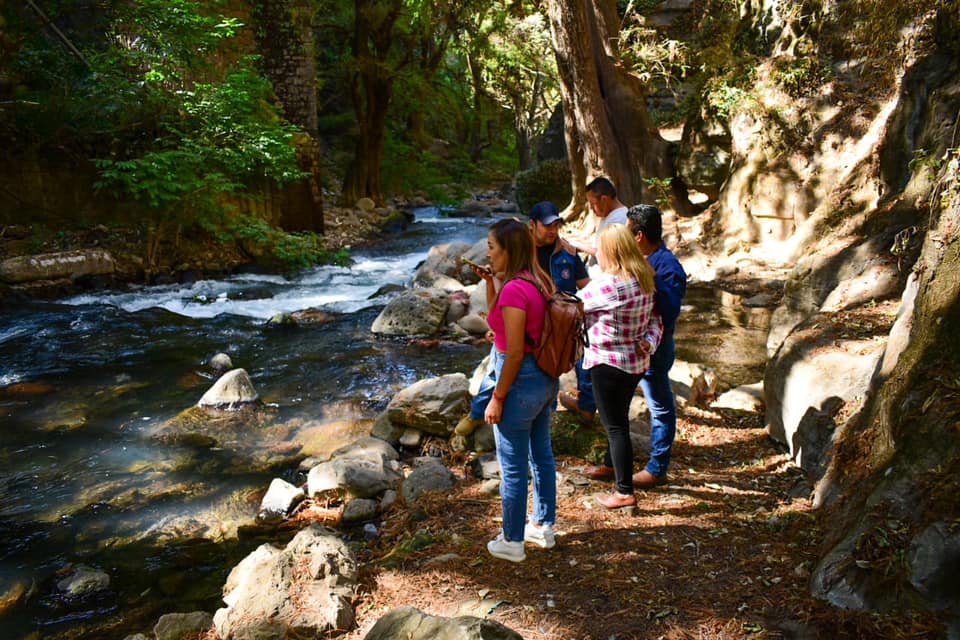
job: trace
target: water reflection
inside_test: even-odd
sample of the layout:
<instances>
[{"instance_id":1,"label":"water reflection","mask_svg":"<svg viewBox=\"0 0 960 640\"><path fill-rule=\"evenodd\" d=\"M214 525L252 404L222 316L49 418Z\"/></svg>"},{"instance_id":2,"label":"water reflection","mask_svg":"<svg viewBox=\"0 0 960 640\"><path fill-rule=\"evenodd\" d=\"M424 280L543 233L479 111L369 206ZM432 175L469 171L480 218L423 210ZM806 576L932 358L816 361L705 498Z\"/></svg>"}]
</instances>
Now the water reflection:
<instances>
[{"instance_id":1,"label":"water reflection","mask_svg":"<svg viewBox=\"0 0 960 640\"><path fill-rule=\"evenodd\" d=\"M703 285L692 285L688 290L676 332L677 357L682 360L709 365L715 369L720 380L721 390L743 384L749 384L762 380L766 359L766 340L773 308L743 306L743 297L723 290Z\"/></svg>"}]
</instances>

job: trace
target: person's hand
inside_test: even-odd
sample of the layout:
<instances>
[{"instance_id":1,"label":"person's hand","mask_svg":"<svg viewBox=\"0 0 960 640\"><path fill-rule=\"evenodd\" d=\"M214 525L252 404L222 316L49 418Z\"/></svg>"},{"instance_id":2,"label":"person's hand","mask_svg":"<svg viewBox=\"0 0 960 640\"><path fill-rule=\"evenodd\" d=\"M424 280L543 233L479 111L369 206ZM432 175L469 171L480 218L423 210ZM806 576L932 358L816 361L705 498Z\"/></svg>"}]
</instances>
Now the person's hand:
<instances>
[{"instance_id":1,"label":"person's hand","mask_svg":"<svg viewBox=\"0 0 960 640\"><path fill-rule=\"evenodd\" d=\"M646 339L642 339L636 342L635 351L638 356L642 358L647 356L651 354L652 350L652 345Z\"/></svg>"},{"instance_id":2,"label":"person's hand","mask_svg":"<svg viewBox=\"0 0 960 640\"><path fill-rule=\"evenodd\" d=\"M492 280L494 277L492 270L489 266L484 266L469 262L465 262L470 269L480 278L488 282Z\"/></svg>"},{"instance_id":3,"label":"person's hand","mask_svg":"<svg viewBox=\"0 0 960 640\"><path fill-rule=\"evenodd\" d=\"M501 421L503 412L503 402L494 396L491 396L485 411L484 418L486 424L497 424Z\"/></svg>"}]
</instances>

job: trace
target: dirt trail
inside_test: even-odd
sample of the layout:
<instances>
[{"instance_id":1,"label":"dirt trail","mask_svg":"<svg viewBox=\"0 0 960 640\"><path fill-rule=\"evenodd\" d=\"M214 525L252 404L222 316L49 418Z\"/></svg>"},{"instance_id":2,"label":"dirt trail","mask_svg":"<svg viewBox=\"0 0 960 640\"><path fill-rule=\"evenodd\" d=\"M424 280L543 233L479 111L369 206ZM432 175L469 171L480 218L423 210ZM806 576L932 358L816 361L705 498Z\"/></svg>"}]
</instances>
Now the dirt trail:
<instances>
[{"instance_id":1,"label":"dirt trail","mask_svg":"<svg viewBox=\"0 0 960 640\"><path fill-rule=\"evenodd\" d=\"M810 491L800 472L766 436L760 415L687 409L681 412L669 484L640 494L636 514L604 511L590 496L610 489L609 483L587 482L575 472L585 461L560 455L561 482L556 547L548 551L527 545L527 561L515 564L490 558L484 544L498 531L499 499L481 493L480 481L468 476L449 494L435 495L415 511L400 509L387 516L380 539L361 553L363 589L357 608L359 628L343 637L352 640L362 639L374 622L392 607L408 604L434 615L487 615L520 633L527 640L678 638L882 638L937 637L935 620L843 612L810 597L808 585L821 533L808 499ZM458 556L431 566L430 561L446 554Z\"/></svg>"}]
</instances>

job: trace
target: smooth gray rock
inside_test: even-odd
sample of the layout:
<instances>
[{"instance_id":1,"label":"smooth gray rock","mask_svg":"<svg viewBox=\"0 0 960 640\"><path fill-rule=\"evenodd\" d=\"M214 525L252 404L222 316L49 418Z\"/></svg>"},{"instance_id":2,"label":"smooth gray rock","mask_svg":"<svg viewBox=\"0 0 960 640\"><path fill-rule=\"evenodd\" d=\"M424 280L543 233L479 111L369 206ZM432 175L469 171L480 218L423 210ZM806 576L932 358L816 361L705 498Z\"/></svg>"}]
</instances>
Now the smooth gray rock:
<instances>
[{"instance_id":1,"label":"smooth gray rock","mask_svg":"<svg viewBox=\"0 0 960 640\"><path fill-rule=\"evenodd\" d=\"M211 629L213 622L213 616L207 612L197 611L196 612L167 614L160 617L153 630L156 640L181 640L195 637L199 633Z\"/></svg>"},{"instance_id":2,"label":"smooth gray rock","mask_svg":"<svg viewBox=\"0 0 960 640\"><path fill-rule=\"evenodd\" d=\"M230 409L245 405L254 403L258 401L258 395L248 374L243 368L230 370L221 376L214 384L201 398L198 402L198 406Z\"/></svg>"},{"instance_id":3,"label":"smooth gray rock","mask_svg":"<svg viewBox=\"0 0 960 640\"><path fill-rule=\"evenodd\" d=\"M402 390L392 399L385 412L393 425L402 425L437 435L449 436L458 420L469 411L470 400L467 377L459 372L435 378L422 380Z\"/></svg>"},{"instance_id":4,"label":"smooth gray rock","mask_svg":"<svg viewBox=\"0 0 960 640\"><path fill-rule=\"evenodd\" d=\"M70 574L57 582L57 587L61 592L70 597L81 597L89 594L107 589L110 582L109 575L103 571L84 565L77 565Z\"/></svg>"},{"instance_id":5,"label":"smooth gray rock","mask_svg":"<svg viewBox=\"0 0 960 640\"><path fill-rule=\"evenodd\" d=\"M0 262L0 280L13 284L42 280L48 280L89 275L101 275L113 273L115 269L114 258L105 250L78 250L73 251L13 257Z\"/></svg>"},{"instance_id":6,"label":"smooth gray rock","mask_svg":"<svg viewBox=\"0 0 960 640\"><path fill-rule=\"evenodd\" d=\"M274 478L262 500L257 515L257 520L264 522L281 522L299 502L305 498L305 491L279 478Z\"/></svg>"},{"instance_id":7,"label":"smooth gray rock","mask_svg":"<svg viewBox=\"0 0 960 640\"><path fill-rule=\"evenodd\" d=\"M414 469L404 481L401 487L401 494L406 504L410 505L414 503L424 494L431 491L444 491L453 488L456 483L456 478L450 470L440 463L422 465Z\"/></svg>"},{"instance_id":8,"label":"smooth gray rock","mask_svg":"<svg viewBox=\"0 0 960 640\"><path fill-rule=\"evenodd\" d=\"M404 606L392 610L382 617L366 635L364 640L464 640L524 640L519 634L497 622L476 617L466 616L454 618L446 618L428 615L410 606Z\"/></svg>"}]
</instances>

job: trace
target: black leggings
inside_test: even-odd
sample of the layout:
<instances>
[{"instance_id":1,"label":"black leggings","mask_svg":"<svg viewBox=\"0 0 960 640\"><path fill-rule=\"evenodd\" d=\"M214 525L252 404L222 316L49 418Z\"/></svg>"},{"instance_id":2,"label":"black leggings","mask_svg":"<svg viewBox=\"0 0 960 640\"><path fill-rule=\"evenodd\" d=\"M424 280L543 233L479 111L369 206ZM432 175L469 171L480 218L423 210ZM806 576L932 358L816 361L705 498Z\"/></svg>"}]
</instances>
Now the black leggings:
<instances>
[{"instance_id":1,"label":"black leggings","mask_svg":"<svg viewBox=\"0 0 960 640\"><path fill-rule=\"evenodd\" d=\"M641 374L631 374L610 365L603 364L591 367L590 372L598 413L607 433L609 448L606 462L615 469L616 489L621 494L632 495L634 491L632 478L633 460L633 453L629 430L629 412L631 401L642 376Z\"/></svg>"}]
</instances>

